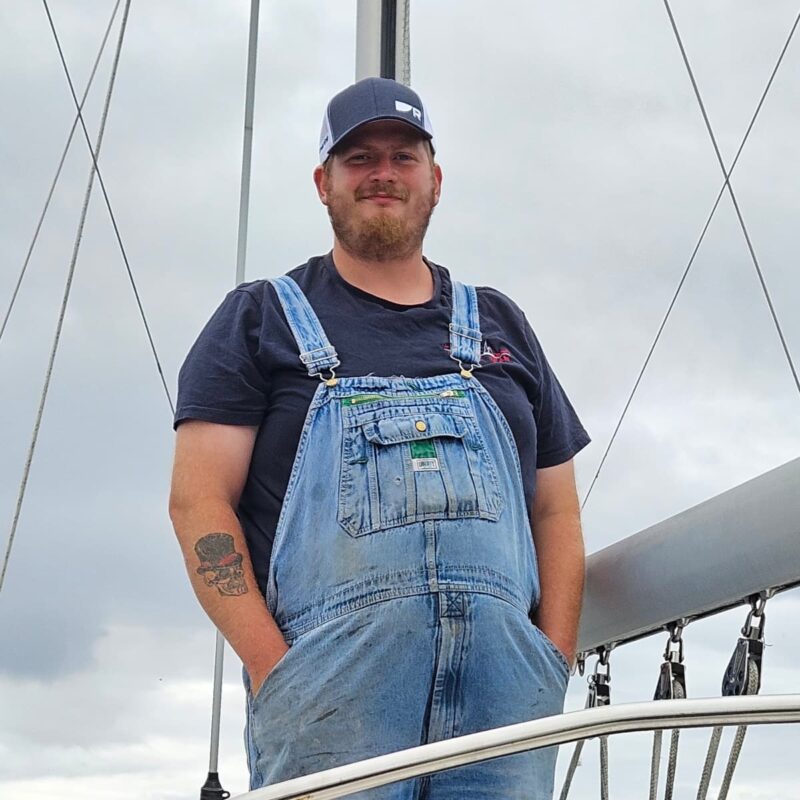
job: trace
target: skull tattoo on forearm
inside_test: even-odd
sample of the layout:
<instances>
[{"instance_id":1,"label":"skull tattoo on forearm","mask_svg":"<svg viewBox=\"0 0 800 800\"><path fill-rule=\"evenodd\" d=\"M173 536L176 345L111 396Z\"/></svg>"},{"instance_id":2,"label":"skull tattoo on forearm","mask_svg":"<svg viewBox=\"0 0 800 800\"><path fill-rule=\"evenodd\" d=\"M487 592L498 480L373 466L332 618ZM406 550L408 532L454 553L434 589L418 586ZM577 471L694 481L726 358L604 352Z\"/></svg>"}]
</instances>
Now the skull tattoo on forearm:
<instances>
[{"instance_id":1,"label":"skull tattoo on forearm","mask_svg":"<svg viewBox=\"0 0 800 800\"><path fill-rule=\"evenodd\" d=\"M210 587L215 586L222 595L235 596L246 594L248 590L244 578L244 572L242 566L243 556L235 551L233 537L230 533L209 533L197 541L194 548L201 564L196 570L203 578L206 585Z\"/></svg>"}]
</instances>

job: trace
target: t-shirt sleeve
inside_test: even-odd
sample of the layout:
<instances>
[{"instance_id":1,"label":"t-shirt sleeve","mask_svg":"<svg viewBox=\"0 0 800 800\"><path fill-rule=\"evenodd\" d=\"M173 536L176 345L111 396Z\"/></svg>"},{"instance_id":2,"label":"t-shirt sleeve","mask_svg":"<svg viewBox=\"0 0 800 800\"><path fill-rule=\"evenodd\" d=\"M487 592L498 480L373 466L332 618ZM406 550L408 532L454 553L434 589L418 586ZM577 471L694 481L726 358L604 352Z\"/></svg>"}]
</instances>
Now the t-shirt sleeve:
<instances>
[{"instance_id":1,"label":"t-shirt sleeve","mask_svg":"<svg viewBox=\"0 0 800 800\"><path fill-rule=\"evenodd\" d=\"M558 465L571 459L591 441L579 418L546 358L543 350L527 319L525 319L525 336L539 370L538 393L534 403L534 414L537 430L537 468L544 468Z\"/></svg>"},{"instance_id":2,"label":"t-shirt sleeve","mask_svg":"<svg viewBox=\"0 0 800 800\"><path fill-rule=\"evenodd\" d=\"M235 289L229 293L203 329L188 354L179 373L177 406L173 427L188 419L236 425L260 425L267 405L268 386L258 361L262 316L259 304L247 290Z\"/></svg>"}]
</instances>

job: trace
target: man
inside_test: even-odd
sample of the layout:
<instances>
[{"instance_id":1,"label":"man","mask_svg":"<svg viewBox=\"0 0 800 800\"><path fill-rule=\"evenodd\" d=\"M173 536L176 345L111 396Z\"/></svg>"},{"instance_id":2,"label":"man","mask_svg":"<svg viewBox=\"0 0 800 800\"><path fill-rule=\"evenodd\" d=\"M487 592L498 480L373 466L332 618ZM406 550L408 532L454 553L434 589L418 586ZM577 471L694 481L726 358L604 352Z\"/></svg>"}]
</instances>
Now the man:
<instances>
[{"instance_id":1,"label":"man","mask_svg":"<svg viewBox=\"0 0 800 800\"><path fill-rule=\"evenodd\" d=\"M200 335L181 370L171 514L198 599L242 660L248 692L247 744L252 788L403 748L560 712L575 648L583 578L583 549L571 458L589 441L520 309L496 290L464 286L421 255L424 236L443 183L426 110L415 92L390 80L371 77L334 96L325 115L314 182L334 229L333 250L272 281L254 281L231 292ZM517 755L359 794L381 799L544 798L552 796L554 750Z\"/></svg>"}]
</instances>

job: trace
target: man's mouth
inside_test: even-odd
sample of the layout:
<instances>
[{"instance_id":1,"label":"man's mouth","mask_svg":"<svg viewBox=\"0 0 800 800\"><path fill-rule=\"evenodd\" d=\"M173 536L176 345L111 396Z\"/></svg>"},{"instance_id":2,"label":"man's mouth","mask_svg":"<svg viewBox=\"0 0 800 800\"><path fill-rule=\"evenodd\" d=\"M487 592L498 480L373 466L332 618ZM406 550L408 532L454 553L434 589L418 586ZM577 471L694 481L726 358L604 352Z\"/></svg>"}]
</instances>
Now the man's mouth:
<instances>
[{"instance_id":1,"label":"man's mouth","mask_svg":"<svg viewBox=\"0 0 800 800\"><path fill-rule=\"evenodd\" d=\"M364 199L371 201L379 205L389 205L401 201L401 198L395 195L379 194L373 194L365 197Z\"/></svg>"},{"instance_id":2,"label":"man's mouth","mask_svg":"<svg viewBox=\"0 0 800 800\"><path fill-rule=\"evenodd\" d=\"M362 192L357 199L360 200L371 200L380 204L393 202L396 201L402 201L406 199L406 197L404 193L396 191L388 191L384 190L378 191L373 191Z\"/></svg>"}]
</instances>

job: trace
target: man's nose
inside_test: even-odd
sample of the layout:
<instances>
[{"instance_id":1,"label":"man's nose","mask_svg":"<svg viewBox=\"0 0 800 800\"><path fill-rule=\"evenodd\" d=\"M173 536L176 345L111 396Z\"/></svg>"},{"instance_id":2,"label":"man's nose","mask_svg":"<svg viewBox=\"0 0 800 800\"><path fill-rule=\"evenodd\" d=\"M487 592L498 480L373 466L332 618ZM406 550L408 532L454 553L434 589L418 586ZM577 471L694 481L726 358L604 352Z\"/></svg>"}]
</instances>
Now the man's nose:
<instances>
[{"instance_id":1,"label":"man's nose","mask_svg":"<svg viewBox=\"0 0 800 800\"><path fill-rule=\"evenodd\" d=\"M396 176L395 164L390 154L388 154L386 155L377 157L374 162L370 176L371 180L378 182L389 181L394 180Z\"/></svg>"}]
</instances>

